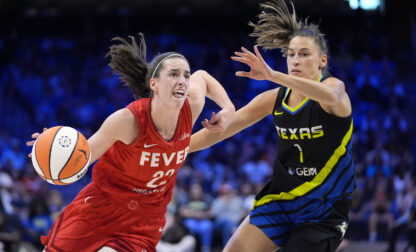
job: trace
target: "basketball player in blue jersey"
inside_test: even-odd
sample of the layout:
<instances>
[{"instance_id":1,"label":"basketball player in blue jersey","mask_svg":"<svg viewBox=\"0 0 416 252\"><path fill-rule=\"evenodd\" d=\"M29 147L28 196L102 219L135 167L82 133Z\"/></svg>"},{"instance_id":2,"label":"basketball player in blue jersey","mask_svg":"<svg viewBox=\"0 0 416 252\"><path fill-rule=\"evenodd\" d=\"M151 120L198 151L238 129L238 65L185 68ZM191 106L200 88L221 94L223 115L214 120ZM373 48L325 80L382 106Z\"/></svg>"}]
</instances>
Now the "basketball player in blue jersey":
<instances>
[{"instance_id":1,"label":"basketball player in blue jersey","mask_svg":"<svg viewBox=\"0 0 416 252\"><path fill-rule=\"evenodd\" d=\"M249 72L237 71L237 76L270 81L281 85L281 87L261 93L245 106L237 111L228 129L222 133L211 133L204 129L192 135L190 149L194 151L206 148L243 130L268 115L272 114L277 134L277 151L272 178L256 197L254 206L249 215L242 223L227 244L224 251L267 251L302 252L324 252L335 251L343 238L347 228L351 197L355 182L351 155L352 115L352 107L342 81L329 75L327 68L328 50L324 36L316 25L297 19L294 9L290 12L284 0L274 0L261 5L264 11L259 15L259 23L250 25L254 27L254 31L251 35L257 37L257 44L267 49L280 48L287 60L288 74L272 70L264 60L256 45L253 53L244 48L231 59L247 64L250 68Z\"/></svg>"}]
</instances>

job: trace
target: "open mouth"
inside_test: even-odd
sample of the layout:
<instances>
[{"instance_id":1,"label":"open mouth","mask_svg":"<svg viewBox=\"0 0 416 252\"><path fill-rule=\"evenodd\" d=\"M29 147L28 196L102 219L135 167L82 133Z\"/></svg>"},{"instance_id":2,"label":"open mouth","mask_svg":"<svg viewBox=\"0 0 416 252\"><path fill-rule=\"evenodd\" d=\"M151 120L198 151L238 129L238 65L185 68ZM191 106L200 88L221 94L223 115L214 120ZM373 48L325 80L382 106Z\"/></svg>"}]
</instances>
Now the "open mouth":
<instances>
[{"instance_id":1,"label":"open mouth","mask_svg":"<svg viewBox=\"0 0 416 252\"><path fill-rule=\"evenodd\" d=\"M173 92L173 96L177 98L181 98L184 97L185 93L182 91L175 91L177 92Z\"/></svg>"}]
</instances>

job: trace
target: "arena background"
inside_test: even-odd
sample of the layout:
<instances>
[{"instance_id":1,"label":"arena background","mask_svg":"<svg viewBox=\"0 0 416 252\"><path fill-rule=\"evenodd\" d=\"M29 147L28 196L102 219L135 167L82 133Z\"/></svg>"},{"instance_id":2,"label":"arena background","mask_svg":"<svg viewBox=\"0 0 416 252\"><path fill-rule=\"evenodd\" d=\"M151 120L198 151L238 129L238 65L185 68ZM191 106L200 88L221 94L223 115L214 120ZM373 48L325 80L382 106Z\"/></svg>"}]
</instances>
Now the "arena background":
<instances>
[{"instance_id":1,"label":"arena background","mask_svg":"<svg viewBox=\"0 0 416 252\"><path fill-rule=\"evenodd\" d=\"M254 81L234 76L235 71L246 67L231 60L230 56L242 46L252 48L254 41L248 35L251 31L247 23L254 20L259 11L259 1L251 0L204 1L194 0L112 0L0 0L0 210L0 246L5 251L40 251L39 235L47 232L58 214L91 179L91 168L83 179L69 186L53 186L41 180L35 173L27 154L32 150L24 144L33 132L56 125L66 125L76 128L89 137L110 113L128 104L133 98L127 87L123 87L107 66L108 60L104 57L112 37L132 35L143 32L147 41L149 61L157 53L173 50L183 53L190 61L192 70L205 69L222 83L238 109L262 91L275 87L273 83ZM411 219L416 203L415 142L414 133L416 100L416 30L415 5L404 1L386 0L373 10L353 9L354 5L376 3L377 1L364 1L324 0L294 0L298 15L319 23L329 42L331 73L344 81L352 102L355 122L353 151L357 178L357 188L353 197L353 209L343 251L386 251L388 242L394 235L398 236L397 251L401 251L415 240L416 221ZM211 224L202 236L196 235L196 251L201 251L201 239L207 239L206 234L212 235L211 251L220 251L223 241L218 221L223 219L232 229L248 211L254 195L269 178L274 157L276 135L271 118L267 118L254 126L208 150L190 155L186 163L178 175L176 193L169 210L179 227L183 228L181 208L190 206L195 199L190 196L202 188L200 200L206 203L207 222ZM286 72L285 60L276 50L263 52L267 62L276 69ZM218 108L209 100L193 131L201 128L200 121ZM230 207L219 208L222 199L227 199Z\"/></svg>"}]
</instances>

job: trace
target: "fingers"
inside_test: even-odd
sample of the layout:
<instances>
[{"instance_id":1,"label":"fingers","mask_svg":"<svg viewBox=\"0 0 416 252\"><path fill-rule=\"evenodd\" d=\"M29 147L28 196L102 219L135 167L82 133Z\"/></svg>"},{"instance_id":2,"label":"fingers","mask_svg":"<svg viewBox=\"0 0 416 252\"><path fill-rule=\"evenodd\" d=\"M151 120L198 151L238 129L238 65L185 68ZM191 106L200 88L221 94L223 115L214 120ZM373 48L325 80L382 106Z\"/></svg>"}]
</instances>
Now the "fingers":
<instances>
[{"instance_id":1,"label":"fingers","mask_svg":"<svg viewBox=\"0 0 416 252\"><path fill-rule=\"evenodd\" d=\"M25 145L29 146L33 146L35 142L36 141L29 141L25 143L27 144Z\"/></svg>"},{"instance_id":2,"label":"fingers","mask_svg":"<svg viewBox=\"0 0 416 252\"><path fill-rule=\"evenodd\" d=\"M233 60L241 62L246 64L249 65L251 64L251 61L242 57L231 56L231 60L232 58Z\"/></svg>"},{"instance_id":3,"label":"fingers","mask_svg":"<svg viewBox=\"0 0 416 252\"><path fill-rule=\"evenodd\" d=\"M210 132L219 132L223 131L223 127L219 125L215 124L214 125L209 123L205 121L203 121L202 124L206 130L207 129Z\"/></svg>"},{"instance_id":4,"label":"fingers","mask_svg":"<svg viewBox=\"0 0 416 252\"><path fill-rule=\"evenodd\" d=\"M254 48L255 53L257 57L263 61L264 61L264 60L261 54L258 49L258 45L255 45Z\"/></svg>"},{"instance_id":5,"label":"fingers","mask_svg":"<svg viewBox=\"0 0 416 252\"><path fill-rule=\"evenodd\" d=\"M246 54L246 56L254 60L255 58L256 60L257 56L248 50L244 47L241 47L242 51Z\"/></svg>"},{"instance_id":6,"label":"fingers","mask_svg":"<svg viewBox=\"0 0 416 252\"><path fill-rule=\"evenodd\" d=\"M38 137L39 137L40 133L36 133L38 132L34 133L33 133L31 137L35 139Z\"/></svg>"},{"instance_id":7,"label":"fingers","mask_svg":"<svg viewBox=\"0 0 416 252\"><path fill-rule=\"evenodd\" d=\"M251 76L250 72L238 71L234 74L237 76L240 77L246 77L251 78Z\"/></svg>"},{"instance_id":8,"label":"fingers","mask_svg":"<svg viewBox=\"0 0 416 252\"><path fill-rule=\"evenodd\" d=\"M234 54L238 56L242 59L249 61L253 61L257 60L257 56L251 52L246 49L247 48L242 47L242 51L244 52L234 52ZM235 56L234 56L234 57L238 58Z\"/></svg>"},{"instance_id":9,"label":"fingers","mask_svg":"<svg viewBox=\"0 0 416 252\"><path fill-rule=\"evenodd\" d=\"M26 142L26 145L29 146L33 146L35 142L37 138L41 135L40 133L36 132L37 133L33 133L31 136L34 140L35 138L35 140L29 141ZM47 129L45 126L43 129L43 131L44 133ZM32 156L31 152L29 155L28 153L28 157L31 158Z\"/></svg>"},{"instance_id":10,"label":"fingers","mask_svg":"<svg viewBox=\"0 0 416 252\"><path fill-rule=\"evenodd\" d=\"M206 119L203 122L202 120L202 124L208 131L213 132L220 132L224 130L224 127L220 119L221 117L216 114L213 112L211 113L211 118L210 120Z\"/></svg>"}]
</instances>

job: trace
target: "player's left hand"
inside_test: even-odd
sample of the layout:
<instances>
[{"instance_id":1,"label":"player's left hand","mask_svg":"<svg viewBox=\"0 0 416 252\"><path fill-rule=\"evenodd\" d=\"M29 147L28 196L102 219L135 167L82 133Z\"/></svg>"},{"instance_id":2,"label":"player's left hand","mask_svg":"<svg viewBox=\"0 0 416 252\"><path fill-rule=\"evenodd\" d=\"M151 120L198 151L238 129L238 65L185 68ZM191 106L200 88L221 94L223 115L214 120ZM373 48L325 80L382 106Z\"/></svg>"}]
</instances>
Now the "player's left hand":
<instances>
[{"instance_id":1,"label":"player's left hand","mask_svg":"<svg viewBox=\"0 0 416 252\"><path fill-rule=\"evenodd\" d=\"M235 52L235 56L231 56L232 59L246 64L251 68L250 72L238 71L236 72L236 76L242 77L246 77L251 78L257 80L266 80L270 79L273 71L269 66L264 60L258 49L257 44L254 48L255 55L245 48L241 46L242 52Z\"/></svg>"},{"instance_id":2,"label":"player's left hand","mask_svg":"<svg viewBox=\"0 0 416 252\"><path fill-rule=\"evenodd\" d=\"M31 137L35 140L29 141L27 141L26 144L28 146L33 146L36 140L41 134L41 133L36 132L34 133L33 133ZM30 157L31 159L32 155L30 152L28 155L29 159ZM43 132L47 130L47 129L45 126L43 129Z\"/></svg>"},{"instance_id":3,"label":"player's left hand","mask_svg":"<svg viewBox=\"0 0 416 252\"><path fill-rule=\"evenodd\" d=\"M231 122L234 116L235 112L235 108L225 108L221 110L216 114L212 112L210 120L206 119L202 122L202 124L208 131L213 132L222 132L226 130Z\"/></svg>"}]
</instances>

